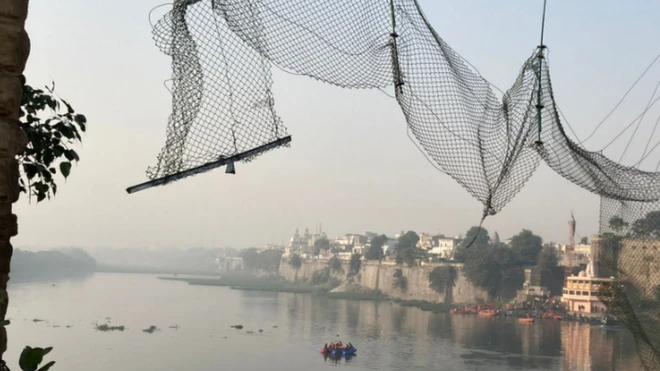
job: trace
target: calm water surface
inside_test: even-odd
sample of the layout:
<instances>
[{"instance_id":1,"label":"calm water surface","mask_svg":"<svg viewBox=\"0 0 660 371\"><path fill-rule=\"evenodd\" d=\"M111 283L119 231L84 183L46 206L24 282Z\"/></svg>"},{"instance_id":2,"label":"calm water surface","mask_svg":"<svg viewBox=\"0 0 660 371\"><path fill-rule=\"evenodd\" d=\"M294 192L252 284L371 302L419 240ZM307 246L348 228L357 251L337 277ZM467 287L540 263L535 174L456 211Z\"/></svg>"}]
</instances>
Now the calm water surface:
<instances>
[{"instance_id":1,"label":"calm water surface","mask_svg":"<svg viewBox=\"0 0 660 371\"><path fill-rule=\"evenodd\" d=\"M542 321L533 325L521 325L512 321L465 316L437 315L396 304L335 300L307 295L240 291L219 287L190 286L184 283L158 280L152 275L97 274L84 280L52 283L17 283L10 286L9 365L17 365L17 358L24 345L56 347L48 358L58 361L52 371L105 371L188 370L194 371L237 370L309 371L329 367L340 367L358 371L369 370L583 370L640 370L632 337L624 330L611 331L583 324ZM347 361L325 361L319 352L324 343L337 339L357 345L359 355ZM125 332L99 332L94 330L93 323L108 323L127 326ZM161 329L153 334L142 332L152 324ZM243 330L230 329L235 323L244 325Z\"/></svg>"}]
</instances>

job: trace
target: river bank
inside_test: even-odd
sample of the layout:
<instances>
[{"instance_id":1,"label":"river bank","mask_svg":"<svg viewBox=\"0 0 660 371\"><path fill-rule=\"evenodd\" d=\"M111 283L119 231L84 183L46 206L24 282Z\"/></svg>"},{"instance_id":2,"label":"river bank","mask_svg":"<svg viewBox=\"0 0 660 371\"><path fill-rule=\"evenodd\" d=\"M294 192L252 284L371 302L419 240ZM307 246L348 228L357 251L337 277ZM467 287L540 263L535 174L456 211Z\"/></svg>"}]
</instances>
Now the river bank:
<instances>
[{"instance_id":1,"label":"river bank","mask_svg":"<svg viewBox=\"0 0 660 371\"><path fill-rule=\"evenodd\" d=\"M388 301L396 303L406 307L414 307L425 311L429 311L435 313L448 313L454 306L442 303L435 303L419 300L404 300L390 297L378 290L331 291L336 287L326 284L315 286L305 282L291 282L276 276L270 277L257 277L246 275L229 275L214 279L200 278L174 277L157 277L161 280L178 281L186 282L190 285L229 287L236 290L293 293L300 293L318 295L330 298L337 299L361 301Z\"/></svg>"},{"instance_id":2,"label":"river bank","mask_svg":"<svg viewBox=\"0 0 660 371\"><path fill-rule=\"evenodd\" d=\"M378 290L367 289L358 285L342 285L337 292L337 285L330 282L319 285L313 285L308 282L292 282L278 276L271 276L259 277L246 274L232 274L214 278L170 277L160 276L159 280L180 281L185 282L191 285L228 287L235 290L292 293L316 295L330 298L357 301L365 301L388 302L396 303L402 306L417 308L423 311L435 313L449 313L452 309L466 305L452 304L419 300L407 300L390 296ZM540 320L543 313L527 309L519 308L508 311L503 310L494 317L515 318L525 317L529 314ZM565 321L588 323L600 323L598 319L588 318L583 316L557 312Z\"/></svg>"}]
</instances>

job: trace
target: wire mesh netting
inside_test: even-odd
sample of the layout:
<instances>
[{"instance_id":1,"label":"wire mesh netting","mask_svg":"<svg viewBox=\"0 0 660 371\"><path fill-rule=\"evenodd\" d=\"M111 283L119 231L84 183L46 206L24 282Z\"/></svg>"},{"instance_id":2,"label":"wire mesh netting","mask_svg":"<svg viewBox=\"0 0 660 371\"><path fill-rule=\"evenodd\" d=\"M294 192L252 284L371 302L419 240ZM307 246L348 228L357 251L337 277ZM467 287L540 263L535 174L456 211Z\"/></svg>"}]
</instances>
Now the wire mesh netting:
<instances>
[{"instance_id":1,"label":"wire mesh netting","mask_svg":"<svg viewBox=\"0 0 660 371\"><path fill-rule=\"evenodd\" d=\"M147 170L148 178L154 179L172 175L247 151L287 136L287 131L274 109L274 102L271 90L272 82L269 63L257 49L247 47L243 41L229 29L221 15L212 8L210 1L179 1L154 27L155 42L163 52L172 57L172 112L169 119L166 143L158 158L157 166ZM257 40L260 34L258 18L254 17L247 27Z\"/></svg>"},{"instance_id":2,"label":"wire mesh netting","mask_svg":"<svg viewBox=\"0 0 660 371\"><path fill-rule=\"evenodd\" d=\"M598 152L590 152L571 140L564 131L555 103L545 49L537 48L523 65L513 86L498 99L488 82L436 34L415 0L365 0L357 1L279 0L177 0L170 11L155 25L154 32L157 44L173 61L173 110L169 121L166 144L158 158L158 164L147 173L151 179L178 174L212 161L252 149L288 135L275 111L271 88L270 64L338 86L348 88L393 89L411 132L431 162L458 182L484 205L484 217L498 213L518 192L543 160L559 174L576 184L602 197L599 271L601 275L616 277L615 283L604 285L599 293L611 311L631 329L637 341L643 363L649 369L659 368L657 327L660 320L660 271L652 259L660 238L660 193L659 174L617 164Z\"/></svg>"}]
</instances>

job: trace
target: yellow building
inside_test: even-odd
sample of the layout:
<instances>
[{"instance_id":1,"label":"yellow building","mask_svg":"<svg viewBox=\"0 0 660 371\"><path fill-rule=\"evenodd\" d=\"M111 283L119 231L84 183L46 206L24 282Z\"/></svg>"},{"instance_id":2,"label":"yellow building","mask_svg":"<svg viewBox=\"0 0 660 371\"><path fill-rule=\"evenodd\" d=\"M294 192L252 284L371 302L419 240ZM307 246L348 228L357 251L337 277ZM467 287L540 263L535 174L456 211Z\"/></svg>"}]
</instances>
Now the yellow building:
<instances>
[{"instance_id":1,"label":"yellow building","mask_svg":"<svg viewBox=\"0 0 660 371\"><path fill-rule=\"evenodd\" d=\"M606 305L599 300L599 291L602 284L609 284L614 280L611 278L589 277L583 270L578 276L568 277L563 289L562 302L566 303L570 311L586 313L601 313L606 311Z\"/></svg>"}]
</instances>

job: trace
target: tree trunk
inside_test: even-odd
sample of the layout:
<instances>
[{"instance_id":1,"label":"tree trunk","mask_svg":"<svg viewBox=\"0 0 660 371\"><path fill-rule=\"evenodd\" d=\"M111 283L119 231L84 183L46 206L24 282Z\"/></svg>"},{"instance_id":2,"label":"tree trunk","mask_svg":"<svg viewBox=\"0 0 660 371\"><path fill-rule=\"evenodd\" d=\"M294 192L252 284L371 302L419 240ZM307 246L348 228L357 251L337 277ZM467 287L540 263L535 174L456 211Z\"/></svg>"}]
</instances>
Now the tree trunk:
<instances>
[{"instance_id":1,"label":"tree trunk","mask_svg":"<svg viewBox=\"0 0 660 371\"><path fill-rule=\"evenodd\" d=\"M9 239L17 234L17 218L12 212L12 204L18 200L19 192L18 178L19 172L16 156L23 151L27 142L27 137L21 129L19 124L20 110L23 82L23 71L29 54L30 42L24 27L28 9L28 0L1 0L0 5L0 300L0 320L4 320L8 307L7 282L9 278L10 262L12 254L12 246ZM0 360L7 348L7 337L6 330L3 326L0 330Z\"/></svg>"}]
</instances>

